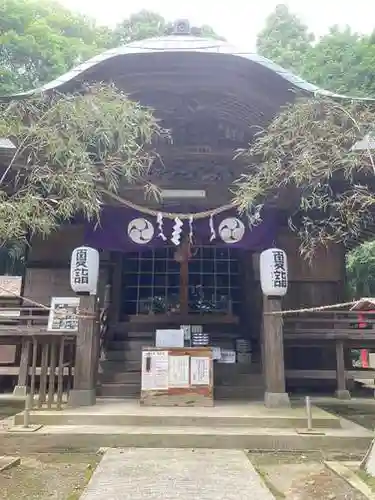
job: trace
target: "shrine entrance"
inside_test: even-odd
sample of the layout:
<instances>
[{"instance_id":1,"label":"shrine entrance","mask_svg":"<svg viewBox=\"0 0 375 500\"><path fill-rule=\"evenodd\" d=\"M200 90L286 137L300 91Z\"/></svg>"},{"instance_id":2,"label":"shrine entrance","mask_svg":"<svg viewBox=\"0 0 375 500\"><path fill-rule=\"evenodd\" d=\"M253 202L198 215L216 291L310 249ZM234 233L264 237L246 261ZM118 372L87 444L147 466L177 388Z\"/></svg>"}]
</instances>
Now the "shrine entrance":
<instances>
[{"instance_id":1,"label":"shrine entrance","mask_svg":"<svg viewBox=\"0 0 375 500\"><path fill-rule=\"evenodd\" d=\"M241 307L241 287L239 258L242 250L207 245L192 247L185 241L178 247L171 245L166 245L161 248L123 254L121 317L152 314L169 315L202 315L210 314L239 316Z\"/></svg>"}]
</instances>

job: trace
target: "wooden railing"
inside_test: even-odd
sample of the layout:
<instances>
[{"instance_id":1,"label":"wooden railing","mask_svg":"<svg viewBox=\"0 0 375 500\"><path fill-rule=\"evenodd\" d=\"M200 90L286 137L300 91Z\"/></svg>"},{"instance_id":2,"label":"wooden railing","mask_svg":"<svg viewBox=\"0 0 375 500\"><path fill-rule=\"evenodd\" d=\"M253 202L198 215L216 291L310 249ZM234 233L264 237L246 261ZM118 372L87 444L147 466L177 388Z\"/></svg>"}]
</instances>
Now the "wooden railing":
<instances>
[{"instance_id":1,"label":"wooden railing","mask_svg":"<svg viewBox=\"0 0 375 500\"><path fill-rule=\"evenodd\" d=\"M287 340L301 340L305 339L316 340L334 340L338 339L345 340L352 343L358 343L369 342L373 344L375 340L375 312L361 311L315 311L317 312L303 313L284 317L284 338ZM363 315L361 320L359 315Z\"/></svg>"},{"instance_id":2,"label":"wooden railing","mask_svg":"<svg viewBox=\"0 0 375 500\"><path fill-rule=\"evenodd\" d=\"M17 387L19 394L29 393L31 406L40 408L44 407L60 409L73 385L76 333L52 332L47 331L48 317L48 308L22 307L9 307L0 309L0 349L7 349L11 354L13 346L13 359L9 359L0 365L0 376L18 376Z\"/></svg>"},{"instance_id":3,"label":"wooden railing","mask_svg":"<svg viewBox=\"0 0 375 500\"><path fill-rule=\"evenodd\" d=\"M54 407L61 409L64 402L68 401L69 393L73 386L75 347L76 340L75 336L69 336L65 334L52 335L48 334L41 336L33 336L31 340L25 340L25 342L30 342L31 357L29 357L30 364L27 368L28 378L29 393L31 397L31 406L35 406L38 408L45 406L50 409Z\"/></svg>"},{"instance_id":4,"label":"wooden railing","mask_svg":"<svg viewBox=\"0 0 375 500\"><path fill-rule=\"evenodd\" d=\"M354 348L375 348L375 312L365 311L318 311L287 316L284 318L283 333L286 345L304 347L314 346L323 349L330 347L334 348L335 354L332 360L332 370L319 368L299 370L287 369L285 374L287 379L296 379L300 381L304 379L327 380L337 379L337 393L339 397L348 397L347 382L351 380L368 379L375 379L375 373L374 368L356 369L351 365L351 361L345 353Z\"/></svg>"},{"instance_id":5,"label":"wooden railing","mask_svg":"<svg viewBox=\"0 0 375 500\"><path fill-rule=\"evenodd\" d=\"M26 327L34 327L32 331L46 331L48 319L49 310L36 307L25 307L21 306L19 307L12 307L0 308L0 335L4 332L9 332L10 335L14 333L15 335L20 331L24 332Z\"/></svg>"},{"instance_id":6,"label":"wooden railing","mask_svg":"<svg viewBox=\"0 0 375 500\"><path fill-rule=\"evenodd\" d=\"M5 361L0 356L0 376L18 376L17 385L14 392L25 396L28 394L27 402L30 407L40 408L44 407L61 409L62 405L67 401L74 382L74 368L76 360L76 346L77 332L71 332L47 331L49 310L41 308L30 307L9 307L0 309L0 354L2 349L12 347L14 352L12 360ZM93 327L94 335L100 335L100 348L104 349L107 336L108 320L110 301L110 286L106 286L103 302L100 311L100 334L97 327L96 319L92 319L96 326ZM93 362L97 362L95 369L97 372L100 353L100 349L96 348Z\"/></svg>"}]
</instances>

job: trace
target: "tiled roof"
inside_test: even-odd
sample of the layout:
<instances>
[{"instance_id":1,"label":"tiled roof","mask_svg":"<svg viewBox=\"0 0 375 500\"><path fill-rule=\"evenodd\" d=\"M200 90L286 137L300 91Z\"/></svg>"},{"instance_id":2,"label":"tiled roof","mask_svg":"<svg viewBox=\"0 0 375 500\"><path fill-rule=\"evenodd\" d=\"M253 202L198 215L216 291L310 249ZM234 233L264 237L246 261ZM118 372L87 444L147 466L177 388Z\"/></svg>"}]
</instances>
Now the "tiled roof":
<instances>
[{"instance_id":1,"label":"tiled roof","mask_svg":"<svg viewBox=\"0 0 375 500\"><path fill-rule=\"evenodd\" d=\"M75 79L83 76L86 71L103 62L117 57L138 54L138 55L154 53L190 53L225 54L246 59L252 62L260 65L268 69L290 83L292 87L314 94L325 95L333 97L356 99L352 97L337 94L321 89L317 86L308 82L264 57L252 52L241 51L234 46L224 41L203 38L188 35L190 36L166 36L136 41L104 52L79 65L70 71L37 89L27 92L4 97L6 99L25 96L40 92L58 88L64 84Z\"/></svg>"}]
</instances>

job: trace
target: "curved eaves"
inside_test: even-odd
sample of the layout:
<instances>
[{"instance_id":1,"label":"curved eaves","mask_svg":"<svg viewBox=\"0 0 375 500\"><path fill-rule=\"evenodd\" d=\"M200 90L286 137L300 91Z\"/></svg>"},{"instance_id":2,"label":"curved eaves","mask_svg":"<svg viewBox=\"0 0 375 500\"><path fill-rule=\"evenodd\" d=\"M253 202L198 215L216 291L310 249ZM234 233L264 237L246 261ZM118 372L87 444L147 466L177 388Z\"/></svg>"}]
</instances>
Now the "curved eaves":
<instances>
[{"instance_id":1,"label":"curved eaves","mask_svg":"<svg viewBox=\"0 0 375 500\"><path fill-rule=\"evenodd\" d=\"M266 58L255 53L250 53L239 50L227 42L191 36L164 36L166 37L153 38L135 42L116 48L108 50L79 65L63 75L39 88L26 92L19 93L2 97L4 100L26 97L41 92L58 89L65 84L76 79L82 79L87 71L96 66L100 66L103 62L119 56L124 56L132 54L144 54L170 52L174 52L218 54L226 54L246 59L256 64L263 66L290 84L295 90L299 90L316 95L347 99L374 100L373 98L363 98L347 96L338 94L322 89L315 85L310 83L288 71Z\"/></svg>"}]
</instances>

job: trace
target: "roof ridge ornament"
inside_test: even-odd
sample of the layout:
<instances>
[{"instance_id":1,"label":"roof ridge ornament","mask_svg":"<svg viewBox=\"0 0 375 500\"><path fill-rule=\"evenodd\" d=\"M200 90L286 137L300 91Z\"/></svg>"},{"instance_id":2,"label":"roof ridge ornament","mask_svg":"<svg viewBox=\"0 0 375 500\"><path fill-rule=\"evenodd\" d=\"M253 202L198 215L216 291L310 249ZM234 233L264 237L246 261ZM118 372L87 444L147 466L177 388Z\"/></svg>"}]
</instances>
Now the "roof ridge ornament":
<instances>
[{"instance_id":1,"label":"roof ridge ornament","mask_svg":"<svg viewBox=\"0 0 375 500\"><path fill-rule=\"evenodd\" d=\"M177 19L173 24L173 29L172 34L175 35L191 35L191 29L190 22L186 19Z\"/></svg>"}]
</instances>

